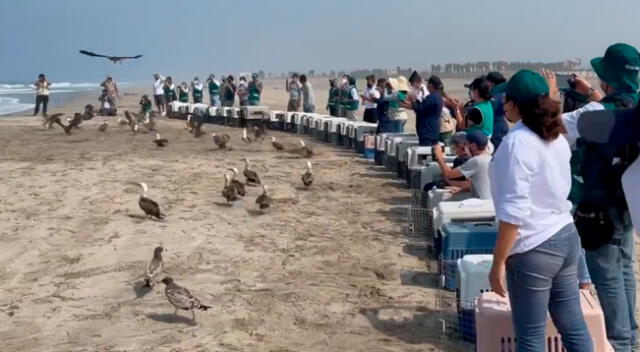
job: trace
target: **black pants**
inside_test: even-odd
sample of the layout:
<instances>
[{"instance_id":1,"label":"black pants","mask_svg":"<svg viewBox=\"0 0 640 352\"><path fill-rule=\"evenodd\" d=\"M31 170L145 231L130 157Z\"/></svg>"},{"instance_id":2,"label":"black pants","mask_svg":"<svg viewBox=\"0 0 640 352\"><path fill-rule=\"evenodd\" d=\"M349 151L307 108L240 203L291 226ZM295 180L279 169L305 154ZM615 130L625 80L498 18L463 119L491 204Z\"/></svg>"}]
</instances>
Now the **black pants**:
<instances>
[{"instance_id":1,"label":"black pants","mask_svg":"<svg viewBox=\"0 0 640 352\"><path fill-rule=\"evenodd\" d=\"M36 98L36 103L34 113L34 115L37 115L40 109L40 104L42 104L42 109L43 115L46 115L47 111L47 107L49 99L49 95L37 95Z\"/></svg>"},{"instance_id":2,"label":"black pants","mask_svg":"<svg viewBox=\"0 0 640 352\"><path fill-rule=\"evenodd\" d=\"M365 109L364 114L363 120L366 122L373 123L378 123L377 113L377 109L376 108L373 108L369 109Z\"/></svg>"}]
</instances>

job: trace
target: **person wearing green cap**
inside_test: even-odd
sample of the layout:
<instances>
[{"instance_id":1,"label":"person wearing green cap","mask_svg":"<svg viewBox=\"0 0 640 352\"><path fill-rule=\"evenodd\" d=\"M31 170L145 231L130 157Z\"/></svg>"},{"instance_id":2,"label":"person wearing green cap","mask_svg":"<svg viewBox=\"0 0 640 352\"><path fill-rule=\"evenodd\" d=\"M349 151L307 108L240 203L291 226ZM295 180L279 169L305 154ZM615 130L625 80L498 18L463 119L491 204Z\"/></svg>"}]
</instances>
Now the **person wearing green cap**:
<instances>
[{"instance_id":1,"label":"person wearing green cap","mask_svg":"<svg viewBox=\"0 0 640 352\"><path fill-rule=\"evenodd\" d=\"M577 126L581 115L590 111L615 110L635 107L638 103L639 94L640 53L632 46L621 42L608 47L604 56L592 59L590 63L601 82L600 87L605 95L594 89L583 77L576 77L576 90L589 98L591 102L578 110L562 115L567 131L566 137L575 148L574 154L577 171L574 180L579 190L576 194L576 225L580 233L586 253L587 264L604 314L608 338L616 352L628 352L637 347L636 288L634 269L634 240L630 214L621 183L622 175L640 153L638 144L621 141L609 143L595 143L581 139ZM549 72L548 77L551 85L555 87L555 76Z\"/></svg>"},{"instance_id":2,"label":"person wearing green cap","mask_svg":"<svg viewBox=\"0 0 640 352\"><path fill-rule=\"evenodd\" d=\"M560 102L552 98L546 80L537 72L522 70L513 75L506 84L504 109L506 118L515 124L496 151L490 166L490 186L499 226L499 232L494 251L494 257L489 279L492 290L502 296L509 295L518 352L544 351L547 343L545 335L548 312L561 335L563 347L569 352L593 352L593 345L581 308L577 274L580 249L580 238L571 214L572 205L567 199L571 187L570 146L562 134L565 130L562 123ZM507 283L508 293L505 287L505 275Z\"/></svg>"},{"instance_id":3,"label":"person wearing green cap","mask_svg":"<svg viewBox=\"0 0 640 352\"><path fill-rule=\"evenodd\" d=\"M258 106L260 103L261 94L263 89L263 84L258 78L258 74L253 72L252 76L252 80L248 86L248 94L249 92L248 101L249 106Z\"/></svg>"}]
</instances>

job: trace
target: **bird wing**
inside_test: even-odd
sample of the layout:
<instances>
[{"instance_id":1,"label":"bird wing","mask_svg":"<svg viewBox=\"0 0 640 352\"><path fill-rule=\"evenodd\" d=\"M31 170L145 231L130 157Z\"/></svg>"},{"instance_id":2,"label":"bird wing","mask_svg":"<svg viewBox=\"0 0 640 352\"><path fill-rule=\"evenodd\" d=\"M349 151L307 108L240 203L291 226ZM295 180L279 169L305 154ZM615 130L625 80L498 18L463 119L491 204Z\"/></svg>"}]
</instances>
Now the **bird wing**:
<instances>
[{"instance_id":1,"label":"bird wing","mask_svg":"<svg viewBox=\"0 0 640 352\"><path fill-rule=\"evenodd\" d=\"M150 215L158 214L160 210L159 211L159 207L158 203L149 198L143 197L142 196L139 200L139 205L143 211L147 214L152 214Z\"/></svg>"},{"instance_id":2,"label":"bird wing","mask_svg":"<svg viewBox=\"0 0 640 352\"><path fill-rule=\"evenodd\" d=\"M150 263L148 267L146 272L147 278L151 278L155 277L161 273L162 273L163 269L163 261L160 259L153 258Z\"/></svg>"},{"instance_id":3,"label":"bird wing","mask_svg":"<svg viewBox=\"0 0 640 352\"><path fill-rule=\"evenodd\" d=\"M177 308L182 309L192 309L194 301L199 303L197 299L191 295L188 289L175 284L166 287L165 293L170 303Z\"/></svg>"},{"instance_id":4,"label":"bird wing","mask_svg":"<svg viewBox=\"0 0 640 352\"><path fill-rule=\"evenodd\" d=\"M121 60L126 59L138 59L142 57L144 55L138 55L134 56L130 56L116 57L112 57L115 59Z\"/></svg>"},{"instance_id":5,"label":"bird wing","mask_svg":"<svg viewBox=\"0 0 640 352\"><path fill-rule=\"evenodd\" d=\"M109 58L109 56L104 55L100 54L97 54L90 51L83 50L79 50L80 53L88 56L95 57L100 57Z\"/></svg>"}]
</instances>

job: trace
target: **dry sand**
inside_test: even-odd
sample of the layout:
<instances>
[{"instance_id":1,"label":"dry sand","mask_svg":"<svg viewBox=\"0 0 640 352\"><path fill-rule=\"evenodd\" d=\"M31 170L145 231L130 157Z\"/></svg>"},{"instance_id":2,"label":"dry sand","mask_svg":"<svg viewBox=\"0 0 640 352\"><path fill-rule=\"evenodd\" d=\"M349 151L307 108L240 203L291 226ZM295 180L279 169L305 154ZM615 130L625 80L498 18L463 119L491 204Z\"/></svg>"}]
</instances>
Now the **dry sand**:
<instances>
[{"instance_id":1,"label":"dry sand","mask_svg":"<svg viewBox=\"0 0 640 352\"><path fill-rule=\"evenodd\" d=\"M313 159L316 182L309 190L303 190L300 178L306 160L273 151L270 143L244 145L240 140L240 130L205 124L206 132L226 132L233 136L233 151L217 151L208 135L195 140L185 129L184 121L160 119L158 129L170 142L166 148L157 150L149 133L134 135L125 127L115 126L115 118L106 132L98 132L99 118L84 123L71 137L58 128L45 130L37 117L0 118L2 179L0 183L0 314L4 323L0 327L1 351L429 351L437 335L433 289L422 286L433 285L418 251L405 243L403 228L409 195L400 182L354 153L307 140L317 153ZM166 301L161 283L149 292L141 288L141 279L156 245L165 246L166 273L213 308L207 312L196 312L197 322L191 324L189 311L173 315L173 307ZM265 184L269 185L276 204L263 215L258 213L255 201L261 190L250 187L248 197L227 208L221 195L225 168L242 166L243 157L250 157ZM139 189L128 181L147 181L150 197L157 201L168 216L166 221L146 220L137 204ZM150 89L129 88L119 108L137 110L138 95ZM265 90L265 102L286 103L281 90ZM71 114L88 102L79 101L49 111ZM269 132L287 145L296 144L295 135Z\"/></svg>"}]
</instances>

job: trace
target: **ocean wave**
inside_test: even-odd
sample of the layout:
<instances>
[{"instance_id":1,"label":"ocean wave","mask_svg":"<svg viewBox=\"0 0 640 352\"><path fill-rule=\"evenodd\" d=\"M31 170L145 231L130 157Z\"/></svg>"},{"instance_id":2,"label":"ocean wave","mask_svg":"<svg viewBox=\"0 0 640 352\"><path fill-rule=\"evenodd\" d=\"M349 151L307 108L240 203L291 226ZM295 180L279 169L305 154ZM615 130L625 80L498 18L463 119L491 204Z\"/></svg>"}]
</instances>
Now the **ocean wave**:
<instances>
[{"instance_id":1,"label":"ocean wave","mask_svg":"<svg viewBox=\"0 0 640 352\"><path fill-rule=\"evenodd\" d=\"M28 109L33 108L34 104L30 104L20 103L19 100L20 99L8 97L0 97L0 115L4 115L14 113L20 112Z\"/></svg>"},{"instance_id":2,"label":"ocean wave","mask_svg":"<svg viewBox=\"0 0 640 352\"><path fill-rule=\"evenodd\" d=\"M55 82L57 83L52 83L50 91L55 92L63 92L86 91L96 89L100 87L100 85L96 83L82 83L60 82ZM32 84L0 84L0 95L10 95L33 94L35 90L35 86Z\"/></svg>"},{"instance_id":3,"label":"ocean wave","mask_svg":"<svg viewBox=\"0 0 640 352\"><path fill-rule=\"evenodd\" d=\"M24 88L28 86L24 84L23 84L0 84L0 89L15 89Z\"/></svg>"}]
</instances>

